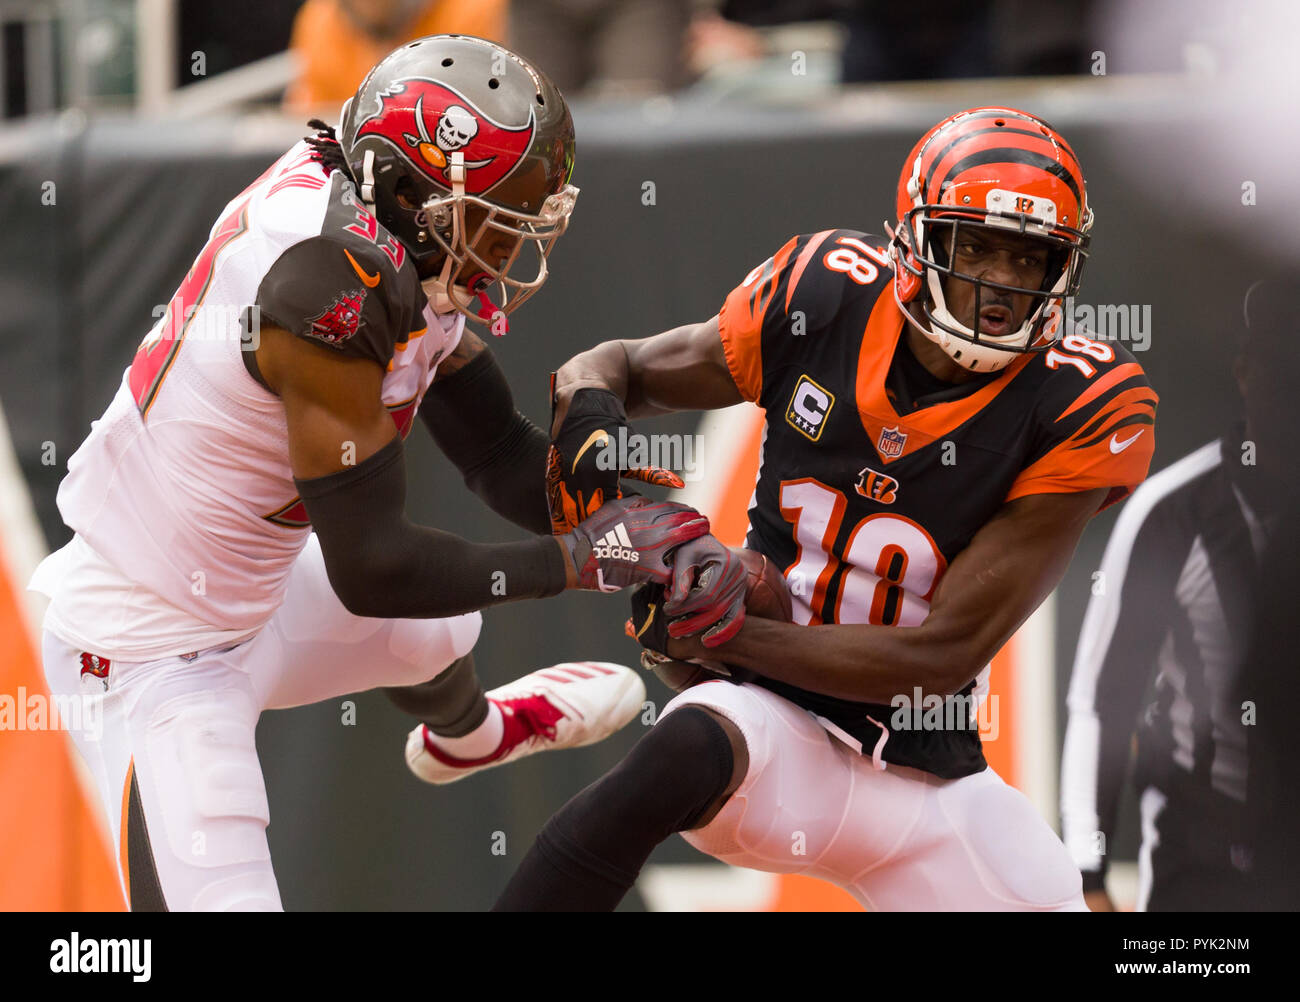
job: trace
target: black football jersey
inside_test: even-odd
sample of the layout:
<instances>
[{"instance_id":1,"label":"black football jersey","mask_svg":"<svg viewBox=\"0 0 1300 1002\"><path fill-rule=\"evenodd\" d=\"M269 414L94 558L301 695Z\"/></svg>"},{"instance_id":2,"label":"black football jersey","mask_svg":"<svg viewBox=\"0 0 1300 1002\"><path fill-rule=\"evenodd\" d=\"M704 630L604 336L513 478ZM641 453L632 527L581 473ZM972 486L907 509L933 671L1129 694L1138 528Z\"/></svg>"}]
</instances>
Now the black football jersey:
<instances>
[{"instance_id":1,"label":"black football jersey","mask_svg":"<svg viewBox=\"0 0 1300 1002\"><path fill-rule=\"evenodd\" d=\"M1156 396L1140 366L1122 346L1070 334L1045 351L1022 355L1004 369L956 386L935 380L913 356L902 333L907 322L894 297L886 240L851 230L834 230L796 237L731 292L719 314L720 332L728 365L741 394L765 409L766 426L747 542L783 567L799 622L918 626L927 616L931 598L947 566L1003 504L1029 494L1110 488L1107 505L1124 497L1145 477L1152 455ZM951 779L985 768L977 723L963 714L932 714L926 727L914 726L922 707L897 715L899 707L844 701L762 678L755 681L819 715L889 762L914 767ZM960 694L966 700L987 675L987 669Z\"/></svg>"}]
</instances>

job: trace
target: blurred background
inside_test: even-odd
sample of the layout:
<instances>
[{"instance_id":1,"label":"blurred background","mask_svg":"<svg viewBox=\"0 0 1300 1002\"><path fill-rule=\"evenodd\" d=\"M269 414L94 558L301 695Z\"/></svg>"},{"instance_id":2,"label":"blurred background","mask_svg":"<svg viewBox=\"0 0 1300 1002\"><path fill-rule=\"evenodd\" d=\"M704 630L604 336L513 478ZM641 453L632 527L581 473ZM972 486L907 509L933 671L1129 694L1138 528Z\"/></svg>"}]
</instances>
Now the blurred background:
<instances>
[{"instance_id":1,"label":"blurred background","mask_svg":"<svg viewBox=\"0 0 1300 1002\"><path fill-rule=\"evenodd\" d=\"M1062 131L1082 159L1097 220L1079 304L1104 310L1161 395L1154 473L1216 437L1242 410L1232 375L1246 288L1260 275L1300 258L1297 11L1287 2L1208 3L1203 0L934 0L924 5L848 0L0 0L0 206L0 694L44 688L34 650L41 612L23 588L36 561L68 540L54 501L67 461L112 396L137 345L186 271L223 205L301 135L313 114L332 122L371 64L409 38L451 30L504 41L550 74L571 100L578 136L578 210L551 260L553 276L494 345L524 411L544 423L548 374L576 352L611 337L638 337L711 316L734 285L793 234L840 226L881 233L906 151L932 123L966 106L1001 103L1040 115ZM550 812L616 762L671 695L650 677L645 718L596 748L536 757L444 789L418 784L400 758L408 722L379 694L357 695L354 724L335 703L264 714L257 736L271 804L270 845L287 909L483 909L490 905ZM9 848L0 864L0 908L120 908L109 854L63 733L0 729L0 826ZM1094 575L1118 511L1094 519L1060 588L995 669L1004 716L988 757L1058 828L1057 787L1071 665ZM636 662L621 598L569 595L487 611L476 658L489 688L545 664L577 658ZM672 838L624 908L846 908L853 903L813 881L729 871ZM482 541L512 538L518 532L482 507L421 431L411 436L411 517ZM704 466L744 478L750 414L725 427L686 414L646 425L645 431L703 434ZM1128 793L1108 852L1115 901L1133 904L1139 825ZM717 492L696 498L743 531L744 515Z\"/></svg>"}]
</instances>

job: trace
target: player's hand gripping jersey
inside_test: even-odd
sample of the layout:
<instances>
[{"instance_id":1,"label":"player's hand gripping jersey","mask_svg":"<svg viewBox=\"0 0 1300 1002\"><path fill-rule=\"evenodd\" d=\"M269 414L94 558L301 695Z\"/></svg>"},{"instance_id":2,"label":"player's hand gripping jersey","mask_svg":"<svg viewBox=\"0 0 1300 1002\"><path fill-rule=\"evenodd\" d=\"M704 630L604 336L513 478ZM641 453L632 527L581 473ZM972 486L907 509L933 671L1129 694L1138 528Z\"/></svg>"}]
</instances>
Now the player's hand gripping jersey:
<instances>
[{"instance_id":1,"label":"player's hand gripping jersey","mask_svg":"<svg viewBox=\"0 0 1300 1002\"><path fill-rule=\"evenodd\" d=\"M342 355L369 358L386 368L381 394L401 435L406 435L439 361L456 347L464 327L462 314L435 315L405 250L359 202L353 184L339 171L328 177L306 142L300 142L227 206L166 311L141 345L112 403L70 462L58 498L61 514L85 544L61 552L61 573L78 572L56 598L48 624L70 643L123 658L158 657L241 639L261 628L279 604L290 570L310 530L291 472L285 409L259 378L254 354L259 326L275 325ZM86 637L70 629L68 623L102 624L102 636Z\"/></svg>"},{"instance_id":2,"label":"player's hand gripping jersey","mask_svg":"<svg viewBox=\"0 0 1300 1002\"><path fill-rule=\"evenodd\" d=\"M1003 504L1031 494L1110 488L1106 504L1120 500L1144 479L1153 451L1156 396L1140 366L1123 346L1069 333L1047 350L1021 355L1003 370L956 385L937 381L902 346L906 321L891 291L893 276L884 239L849 230L833 230L794 238L727 296L719 322L727 363L743 396L765 408L767 421L747 543L785 567L797 622L918 626L927 616L930 600L948 564ZM978 772L985 764L975 723L946 730L896 728L890 724L897 707L850 703L761 678L758 683L823 716L862 742L867 755L880 744L883 759L950 777ZM987 667L962 695L986 691Z\"/></svg>"}]
</instances>

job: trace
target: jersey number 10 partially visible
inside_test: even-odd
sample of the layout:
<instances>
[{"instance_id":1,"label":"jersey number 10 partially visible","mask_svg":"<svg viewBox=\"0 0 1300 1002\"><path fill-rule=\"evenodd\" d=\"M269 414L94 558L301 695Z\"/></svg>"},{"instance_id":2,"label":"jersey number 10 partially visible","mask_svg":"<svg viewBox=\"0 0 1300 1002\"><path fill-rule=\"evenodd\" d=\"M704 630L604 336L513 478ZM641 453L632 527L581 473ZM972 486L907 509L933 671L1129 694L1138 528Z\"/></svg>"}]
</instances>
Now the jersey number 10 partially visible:
<instances>
[{"instance_id":1,"label":"jersey number 10 partially visible","mask_svg":"<svg viewBox=\"0 0 1300 1002\"><path fill-rule=\"evenodd\" d=\"M922 526L906 517L883 513L866 516L851 530L841 558L833 552L847 507L846 495L810 477L780 483L780 508L783 518L792 525L797 548L795 563L785 573L795 599L794 621L803 625L826 623L917 626L928 616L930 598L947 564L934 540ZM833 577L842 567L841 582L832 608L827 608L827 592Z\"/></svg>"}]
</instances>

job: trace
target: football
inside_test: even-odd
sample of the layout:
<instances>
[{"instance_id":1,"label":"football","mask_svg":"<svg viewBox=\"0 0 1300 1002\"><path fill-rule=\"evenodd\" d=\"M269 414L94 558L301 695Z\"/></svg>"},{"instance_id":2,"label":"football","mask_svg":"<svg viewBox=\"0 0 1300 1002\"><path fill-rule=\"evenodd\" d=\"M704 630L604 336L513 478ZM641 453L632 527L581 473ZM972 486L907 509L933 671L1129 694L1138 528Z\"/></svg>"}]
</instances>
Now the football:
<instances>
[{"instance_id":1,"label":"football","mask_svg":"<svg viewBox=\"0 0 1300 1002\"><path fill-rule=\"evenodd\" d=\"M746 615L789 622L792 618L792 599L785 580L775 563L756 551L732 546L731 551L744 564L749 576L746 598ZM663 683L676 692L681 692L700 682L721 677L742 678L750 674L747 670L714 663L715 668L700 664L669 659L645 650L642 655L643 666L651 668Z\"/></svg>"},{"instance_id":2,"label":"football","mask_svg":"<svg viewBox=\"0 0 1300 1002\"><path fill-rule=\"evenodd\" d=\"M756 551L733 546L732 551L745 566L749 574L749 583L746 598L746 613L762 618L790 622L793 614L791 595L786 581L776 564L764 555Z\"/></svg>"}]
</instances>

